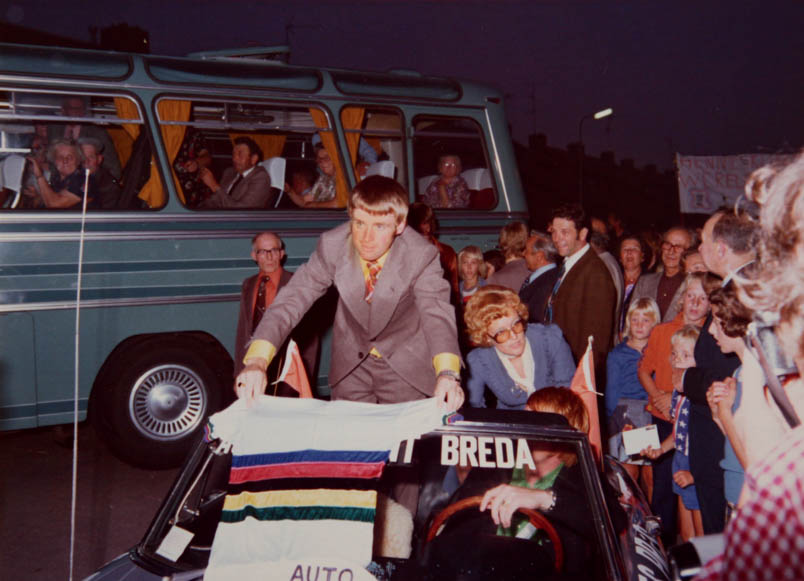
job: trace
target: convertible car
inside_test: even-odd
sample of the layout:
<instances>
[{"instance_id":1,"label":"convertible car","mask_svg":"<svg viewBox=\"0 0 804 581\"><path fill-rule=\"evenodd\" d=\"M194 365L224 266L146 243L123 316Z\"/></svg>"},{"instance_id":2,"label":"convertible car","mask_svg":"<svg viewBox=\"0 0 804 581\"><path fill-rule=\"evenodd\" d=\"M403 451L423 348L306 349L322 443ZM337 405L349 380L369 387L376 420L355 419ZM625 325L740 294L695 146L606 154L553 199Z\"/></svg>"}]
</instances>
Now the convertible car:
<instances>
[{"instance_id":1,"label":"convertible car","mask_svg":"<svg viewBox=\"0 0 804 581\"><path fill-rule=\"evenodd\" d=\"M304 470L321 480L316 485L303 484L285 456L269 467L255 464L253 458L276 458L274 454L240 455L216 438L216 426L193 450L141 542L88 577L93 581L140 581L212 579L279 579L309 581L492 579L670 580L665 551L658 539L658 524L641 492L619 464L607 456L597 463L586 436L570 427L564 417L549 413L466 409L434 429L405 440L377 465L380 472L342 472L334 454L312 460L305 448ZM538 510L518 505L508 528L492 522L489 490L509 490L524 499L547 492L552 502ZM343 431L359 429L359 421L343 421ZM377 429L362 436L367 442L382 438ZM255 483L272 485L257 491ZM294 486L302 491L274 490Z\"/></svg>"}]
</instances>

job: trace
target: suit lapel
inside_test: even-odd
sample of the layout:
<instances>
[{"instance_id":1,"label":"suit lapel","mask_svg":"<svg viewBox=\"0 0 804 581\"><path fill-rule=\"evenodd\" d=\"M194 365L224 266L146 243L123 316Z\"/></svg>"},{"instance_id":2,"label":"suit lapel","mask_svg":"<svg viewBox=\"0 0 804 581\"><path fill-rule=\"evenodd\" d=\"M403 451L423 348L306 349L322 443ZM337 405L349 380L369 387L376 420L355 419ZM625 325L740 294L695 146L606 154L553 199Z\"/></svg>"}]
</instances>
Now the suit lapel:
<instances>
[{"instance_id":1,"label":"suit lapel","mask_svg":"<svg viewBox=\"0 0 804 581\"><path fill-rule=\"evenodd\" d=\"M370 313L369 305L365 300L365 281L359 259L351 243L351 237L347 234L344 252L335 271L335 284L338 290L341 300L352 314L361 324L364 328L368 328Z\"/></svg>"},{"instance_id":2,"label":"suit lapel","mask_svg":"<svg viewBox=\"0 0 804 581\"><path fill-rule=\"evenodd\" d=\"M370 315L368 328L370 336L377 336L388 324L399 302L400 295L404 287L403 280L403 262L407 245L401 236L397 236L393 243L377 282L370 308Z\"/></svg>"}]
</instances>

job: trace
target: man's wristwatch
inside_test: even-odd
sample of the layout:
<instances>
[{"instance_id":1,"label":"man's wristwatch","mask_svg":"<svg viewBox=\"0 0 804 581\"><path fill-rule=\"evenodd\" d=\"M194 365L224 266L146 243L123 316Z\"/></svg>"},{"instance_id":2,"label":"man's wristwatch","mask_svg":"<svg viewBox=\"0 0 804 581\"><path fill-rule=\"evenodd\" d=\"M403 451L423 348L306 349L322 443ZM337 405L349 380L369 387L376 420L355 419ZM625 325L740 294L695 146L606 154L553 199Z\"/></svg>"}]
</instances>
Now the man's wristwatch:
<instances>
[{"instance_id":1,"label":"man's wristwatch","mask_svg":"<svg viewBox=\"0 0 804 581\"><path fill-rule=\"evenodd\" d=\"M437 378L444 377L449 377L458 382L460 382L460 374L456 372L451 370L446 369L440 371L437 376Z\"/></svg>"}]
</instances>

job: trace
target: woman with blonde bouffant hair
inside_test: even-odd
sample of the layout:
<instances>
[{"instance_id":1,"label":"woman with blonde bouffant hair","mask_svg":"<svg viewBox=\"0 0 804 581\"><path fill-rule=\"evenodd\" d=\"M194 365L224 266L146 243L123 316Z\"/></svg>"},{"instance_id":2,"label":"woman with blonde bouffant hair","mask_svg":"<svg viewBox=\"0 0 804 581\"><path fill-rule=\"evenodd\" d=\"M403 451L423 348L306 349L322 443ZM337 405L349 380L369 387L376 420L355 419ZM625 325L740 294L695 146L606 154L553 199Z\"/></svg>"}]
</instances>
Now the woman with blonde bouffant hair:
<instances>
[{"instance_id":1,"label":"woman with blonde bouffant hair","mask_svg":"<svg viewBox=\"0 0 804 581\"><path fill-rule=\"evenodd\" d=\"M488 285L479 289L467 302L464 317L471 342L478 346L467 355L469 374L467 383L471 406L484 408L487 387L497 399L497 407L503 409L523 409L530 394L546 386L569 386L576 367L569 346L563 337L560 329L554 325L527 324L528 310L516 293L507 288L495 285Z\"/></svg>"}]
</instances>

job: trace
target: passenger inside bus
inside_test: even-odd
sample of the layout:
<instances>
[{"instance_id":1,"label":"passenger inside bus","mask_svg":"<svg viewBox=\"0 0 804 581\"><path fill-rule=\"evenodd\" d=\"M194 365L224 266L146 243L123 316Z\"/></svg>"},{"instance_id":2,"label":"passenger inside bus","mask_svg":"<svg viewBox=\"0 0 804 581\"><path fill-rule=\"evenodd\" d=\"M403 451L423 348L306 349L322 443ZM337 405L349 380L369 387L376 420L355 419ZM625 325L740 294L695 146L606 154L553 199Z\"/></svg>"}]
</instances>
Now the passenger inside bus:
<instances>
[{"instance_id":1,"label":"passenger inside bus","mask_svg":"<svg viewBox=\"0 0 804 581\"><path fill-rule=\"evenodd\" d=\"M28 188L24 193L33 198L34 207L39 207L69 209L80 205L84 195L84 174L81 167L84 160L83 152L74 142L63 139L56 139L49 148L47 158L53 165L56 171L51 174L50 181L45 178L44 171L36 157L29 157L30 166L36 180L38 191ZM87 202L87 206L97 207L96 200L90 195Z\"/></svg>"},{"instance_id":2,"label":"passenger inside bus","mask_svg":"<svg viewBox=\"0 0 804 581\"><path fill-rule=\"evenodd\" d=\"M200 178L201 170L205 168L211 168L212 162L211 154L205 138L202 132L188 125L181 147L173 164L173 168L177 176L185 197L185 202L188 207L196 207L203 201L212 196L213 192Z\"/></svg>"},{"instance_id":3,"label":"passenger inside bus","mask_svg":"<svg viewBox=\"0 0 804 581\"><path fill-rule=\"evenodd\" d=\"M320 208L329 207L337 207L336 188L336 181L335 177L336 173L335 165L327 149L322 144L316 147L316 161L319 172L319 175L310 192L303 197L305 203L304 207L316 207Z\"/></svg>"},{"instance_id":4,"label":"passenger inside bus","mask_svg":"<svg viewBox=\"0 0 804 581\"><path fill-rule=\"evenodd\" d=\"M104 145L95 138L80 138L78 144L84 157L83 167L90 171L89 190L94 201L94 207L102 209L112 209L118 207L122 190L119 183L109 171L101 165L104 159Z\"/></svg>"},{"instance_id":5,"label":"passenger inside bus","mask_svg":"<svg viewBox=\"0 0 804 581\"><path fill-rule=\"evenodd\" d=\"M440 157L438 164L439 177L429 184L423 196L423 201L435 208L468 208L470 201L470 193L468 185L461 175L462 166L460 156L449 154Z\"/></svg>"},{"instance_id":6,"label":"passenger inside bus","mask_svg":"<svg viewBox=\"0 0 804 581\"><path fill-rule=\"evenodd\" d=\"M225 170L220 182L216 181L212 171L205 167L199 170L200 178L214 193L200 204L199 208L264 208L272 203L272 195L270 179L266 170L257 164L262 160L262 151L251 138L240 136L235 139L232 154L232 167Z\"/></svg>"},{"instance_id":7,"label":"passenger inside bus","mask_svg":"<svg viewBox=\"0 0 804 581\"><path fill-rule=\"evenodd\" d=\"M91 137L101 142L105 153L103 167L109 170L116 179L120 179L122 174L120 161L112 140L108 132L102 127L96 125L84 123L72 123L68 122L47 126L48 138L51 143L57 139L67 139L76 142L81 138ZM86 97L73 95L65 97L62 101L61 112L68 117L92 117L88 110Z\"/></svg>"}]
</instances>

